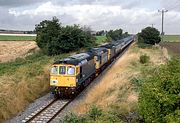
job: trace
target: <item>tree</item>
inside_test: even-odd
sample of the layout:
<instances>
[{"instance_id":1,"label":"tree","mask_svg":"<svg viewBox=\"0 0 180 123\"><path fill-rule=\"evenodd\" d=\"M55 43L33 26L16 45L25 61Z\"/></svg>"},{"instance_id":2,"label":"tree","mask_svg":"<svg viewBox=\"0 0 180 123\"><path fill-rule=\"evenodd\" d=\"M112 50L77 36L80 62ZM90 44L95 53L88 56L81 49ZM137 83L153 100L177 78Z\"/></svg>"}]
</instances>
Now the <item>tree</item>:
<instances>
[{"instance_id":1,"label":"tree","mask_svg":"<svg viewBox=\"0 0 180 123\"><path fill-rule=\"evenodd\" d=\"M90 28L85 27L85 26L81 28L79 25L67 26L63 27L59 21L56 17L52 17L54 18L51 20L46 20L39 23L41 24L36 25L36 27L35 29L37 33L36 41L38 45L46 54L51 55L56 55L62 53L66 53L72 51L74 51L80 48L84 48L93 46L94 44L95 46L95 40L91 34L91 32Z\"/></svg>"},{"instance_id":2,"label":"tree","mask_svg":"<svg viewBox=\"0 0 180 123\"><path fill-rule=\"evenodd\" d=\"M45 20L41 22L39 22L41 23L35 26L35 31L37 34L36 40L37 44L44 52L49 53L47 52L49 47L52 44L50 43L54 43L53 41L57 39L60 31L61 29L61 24L60 24L58 19L55 17L53 17L52 21L50 20Z\"/></svg>"},{"instance_id":3,"label":"tree","mask_svg":"<svg viewBox=\"0 0 180 123\"><path fill-rule=\"evenodd\" d=\"M121 29L117 29L115 30L110 30L107 34L107 38L110 39L115 40L115 41L123 38L122 34L123 30Z\"/></svg>"},{"instance_id":4,"label":"tree","mask_svg":"<svg viewBox=\"0 0 180 123\"><path fill-rule=\"evenodd\" d=\"M106 32L103 30L96 32L96 36L102 36L106 35Z\"/></svg>"},{"instance_id":5,"label":"tree","mask_svg":"<svg viewBox=\"0 0 180 123\"><path fill-rule=\"evenodd\" d=\"M153 72L151 77L147 79L146 80L141 89L139 97L139 113L142 119L144 119L144 122L151 123L149 122L160 123L170 122L173 123L178 123L180 120L179 113L180 115L180 59L176 58L176 59L171 60L168 64L160 67Z\"/></svg>"},{"instance_id":6,"label":"tree","mask_svg":"<svg viewBox=\"0 0 180 123\"><path fill-rule=\"evenodd\" d=\"M147 27L144 29L142 29L141 33L138 34L138 39L142 39L141 40L140 42L144 42L145 43L154 45L155 44L160 42L161 38L160 37L160 32L155 28L151 27Z\"/></svg>"}]
</instances>

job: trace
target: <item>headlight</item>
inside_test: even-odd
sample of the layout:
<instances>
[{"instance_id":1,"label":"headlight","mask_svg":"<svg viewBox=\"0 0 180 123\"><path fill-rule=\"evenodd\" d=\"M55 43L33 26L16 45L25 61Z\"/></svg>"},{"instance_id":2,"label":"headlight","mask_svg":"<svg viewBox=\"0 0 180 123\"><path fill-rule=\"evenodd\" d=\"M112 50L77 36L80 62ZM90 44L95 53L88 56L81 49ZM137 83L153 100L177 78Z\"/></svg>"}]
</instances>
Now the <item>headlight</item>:
<instances>
[{"instance_id":1,"label":"headlight","mask_svg":"<svg viewBox=\"0 0 180 123\"><path fill-rule=\"evenodd\" d=\"M58 80L51 80L51 85L57 85L58 84Z\"/></svg>"}]
</instances>

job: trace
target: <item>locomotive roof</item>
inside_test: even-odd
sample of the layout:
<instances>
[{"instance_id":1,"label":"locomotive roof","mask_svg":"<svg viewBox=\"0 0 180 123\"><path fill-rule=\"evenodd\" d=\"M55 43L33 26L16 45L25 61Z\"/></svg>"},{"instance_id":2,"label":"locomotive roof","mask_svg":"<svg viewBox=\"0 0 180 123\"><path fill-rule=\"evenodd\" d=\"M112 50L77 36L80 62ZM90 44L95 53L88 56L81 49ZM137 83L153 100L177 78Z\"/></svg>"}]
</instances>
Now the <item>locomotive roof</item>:
<instances>
[{"instance_id":1,"label":"locomotive roof","mask_svg":"<svg viewBox=\"0 0 180 123\"><path fill-rule=\"evenodd\" d=\"M107 52L107 48L103 47L99 47L97 48L93 48L89 50L89 53L91 53L95 55L99 55L105 52Z\"/></svg>"},{"instance_id":2,"label":"locomotive roof","mask_svg":"<svg viewBox=\"0 0 180 123\"><path fill-rule=\"evenodd\" d=\"M68 57L61 60L59 60L53 63L56 64L66 64L79 65L84 63L92 59L93 59L93 55L89 53L82 53L74 55Z\"/></svg>"},{"instance_id":3,"label":"locomotive roof","mask_svg":"<svg viewBox=\"0 0 180 123\"><path fill-rule=\"evenodd\" d=\"M101 47L109 48L113 48L114 46L114 45L109 43L109 44L102 45Z\"/></svg>"}]
</instances>

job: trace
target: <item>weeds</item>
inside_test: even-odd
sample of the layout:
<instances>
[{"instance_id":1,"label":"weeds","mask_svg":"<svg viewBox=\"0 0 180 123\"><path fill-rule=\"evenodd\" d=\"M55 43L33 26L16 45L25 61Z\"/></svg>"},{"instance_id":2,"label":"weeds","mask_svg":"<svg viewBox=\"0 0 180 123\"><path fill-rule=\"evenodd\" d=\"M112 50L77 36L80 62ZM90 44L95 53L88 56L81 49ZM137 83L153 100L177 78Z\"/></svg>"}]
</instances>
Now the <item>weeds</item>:
<instances>
[{"instance_id":1,"label":"weeds","mask_svg":"<svg viewBox=\"0 0 180 123\"><path fill-rule=\"evenodd\" d=\"M141 55L140 58L140 63L144 64L149 63L150 59L150 57L145 54L143 55Z\"/></svg>"},{"instance_id":2,"label":"weeds","mask_svg":"<svg viewBox=\"0 0 180 123\"><path fill-rule=\"evenodd\" d=\"M51 62L56 58L54 57L50 57L45 55L41 52L38 52L26 57L25 59L21 58L16 59L14 62L2 63L0 65L0 87L1 85L0 92L0 122L1 122L8 119L12 116L21 111L31 102L48 92L49 88L49 67ZM65 54L57 56L59 59L67 55Z\"/></svg>"}]
</instances>

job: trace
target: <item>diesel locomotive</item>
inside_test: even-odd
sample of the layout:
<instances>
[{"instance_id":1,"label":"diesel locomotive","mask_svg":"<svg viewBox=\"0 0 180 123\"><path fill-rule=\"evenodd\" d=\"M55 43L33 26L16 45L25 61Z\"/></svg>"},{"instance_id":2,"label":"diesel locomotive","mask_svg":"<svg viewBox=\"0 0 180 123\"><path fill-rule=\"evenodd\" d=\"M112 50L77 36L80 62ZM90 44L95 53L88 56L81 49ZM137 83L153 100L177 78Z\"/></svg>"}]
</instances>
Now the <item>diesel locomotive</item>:
<instances>
[{"instance_id":1,"label":"diesel locomotive","mask_svg":"<svg viewBox=\"0 0 180 123\"><path fill-rule=\"evenodd\" d=\"M130 43L134 41L134 36L128 36L126 38L112 42L102 46L90 49L88 52L78 54L70 56L61 60L59 60L53 63L51 67L50 78L50 85L51 91L55 96L62 97L66 96L70 97L74 95L79 92L85 87L109 65L114 59L118 57L118 56Z\"/></svg>"}]
</instances>

